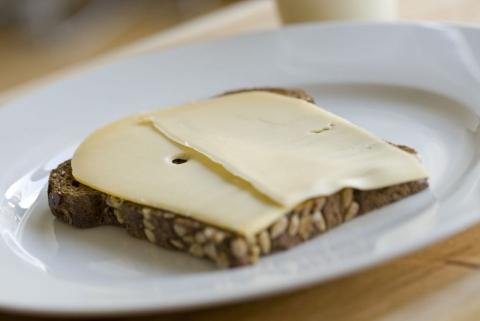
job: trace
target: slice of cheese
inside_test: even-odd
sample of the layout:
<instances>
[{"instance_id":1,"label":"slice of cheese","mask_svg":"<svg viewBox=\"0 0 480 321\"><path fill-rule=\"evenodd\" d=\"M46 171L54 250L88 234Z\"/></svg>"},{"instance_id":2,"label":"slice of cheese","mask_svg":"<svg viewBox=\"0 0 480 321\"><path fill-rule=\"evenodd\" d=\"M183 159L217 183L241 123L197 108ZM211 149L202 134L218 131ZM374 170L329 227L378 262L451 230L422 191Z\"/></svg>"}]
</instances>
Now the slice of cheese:
<instances>
[{"instance_id":1,"label":"slice of cheese","mask_svg":"<svg viewBox=\"0 0 480 321\"><path fill-rule=\"evenodd\" d=\"M80 182L93 188L129 201L171 211L249 236L268 226L287 212L290 208L276 204L260 194L247 183L235 177L202 155L188 150L174 143L155 130L152 125L143 121L145 116L136 116L118 121L96 131L85 140L76 151L72 160L73 175ZM177 158L188 161L177 165L171 161Z\"/></svg>"},{"instance_id":2,"label":"slice of cheese","mask_svg":"<svg viewBox=\"0 0 480 321\"><path fill-rule=\"evenodd\" d=\"M246 92L192 103L156 112L150 118L158 130L174 141L204 155L230 172L250 183L257 189L280 204L289 207L315 196L332 194L346 187L350 187L365 190L374 189L424 178L428 175L417 158L389 144L363 129L329 112L303 100L265 92Z\"/></svg>"}]
</instances>

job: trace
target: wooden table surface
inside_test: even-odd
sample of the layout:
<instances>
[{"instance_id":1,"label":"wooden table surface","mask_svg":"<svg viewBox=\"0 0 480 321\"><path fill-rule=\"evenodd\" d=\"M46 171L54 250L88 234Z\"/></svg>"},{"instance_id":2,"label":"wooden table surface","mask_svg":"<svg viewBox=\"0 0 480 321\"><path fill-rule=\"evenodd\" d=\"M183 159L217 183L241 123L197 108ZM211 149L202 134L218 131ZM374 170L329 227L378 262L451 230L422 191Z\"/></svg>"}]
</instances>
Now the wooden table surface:
<instances>
[{"instance_id":1,"label":"wooden table surface","mask_svg":"<svg viewBox=\"0 0 480 321\"><path fill-rule=\"evenodd\" d=\"M233 321L240 320L276 320L281 321L304 320L400 320L471 321L480 319L480 225L476 225L458 235L417 252L365 271L299 291L278 296L249 302L186 312L143 316L128 316L123 320L190 320L206 321L225 320ZM241 3L176 27L134 44L121 51L93 63L95 65L112 57L152 50L161 50L165 48L192 42L222 37L249 31L277 28L279 24L273 4L268 0ZM451 21L469 23L480 23L480 0L400 0L400 15L402 19L417 20ZM35 317L0 313L0 321L13 320L33 320L40 319ZM12 93L16 95L39 83L34 83Z\"/></svg>"}]
</instances>

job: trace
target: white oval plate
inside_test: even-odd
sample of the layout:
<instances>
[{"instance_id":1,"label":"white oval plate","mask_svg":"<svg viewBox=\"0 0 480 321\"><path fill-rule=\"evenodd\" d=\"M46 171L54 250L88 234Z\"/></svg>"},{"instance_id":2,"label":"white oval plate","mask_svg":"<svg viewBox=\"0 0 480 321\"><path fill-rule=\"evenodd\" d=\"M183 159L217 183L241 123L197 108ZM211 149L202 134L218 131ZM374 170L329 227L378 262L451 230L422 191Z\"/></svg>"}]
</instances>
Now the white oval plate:
<instances>
[{"instance_id":1,"label":"white oval plate","mask_svg":"<svg viewBox=\"0 0 480 321\"><path fill-rule=\"evenodd\" d=\"M0 110L1 173L0 178L0 308L42 313L73 314L105 314L146 311L161 311L222 303L285 291L314 284L364 268L416 249L480 221L479 151L480 137L477 131L480 97L479 83L480 31L476 29L432 24L325 24L301 26L129 58L66 77L10 102ZM313 94L319 104L391 141L412 146L418 150L431 176L429 190L355 220L289 251L266 257L254 266L227 270L217 270L207 263L182 254L166 251L128 236L120 228L108 227L80 230L55 221L47 206L45 185L49 170L71 155L75 147L89 132L105 123L132 113L211 96L231 89L256 86L300 87Z\"/></svg>"}]
</instances>

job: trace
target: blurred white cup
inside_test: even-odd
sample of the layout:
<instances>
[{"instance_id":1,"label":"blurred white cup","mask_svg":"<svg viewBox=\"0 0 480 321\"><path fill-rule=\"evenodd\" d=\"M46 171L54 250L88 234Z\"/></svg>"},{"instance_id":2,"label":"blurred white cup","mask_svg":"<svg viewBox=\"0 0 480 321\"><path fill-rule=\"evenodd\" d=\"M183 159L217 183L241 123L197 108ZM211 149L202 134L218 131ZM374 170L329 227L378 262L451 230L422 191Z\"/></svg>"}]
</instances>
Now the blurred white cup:
<instances>
[{"instance_id":1,"label":"blurred white cup","mask_svg":"<svg viewBox=\"0 0 480 321\"><path fill-rule=\"evenodd\" d=\"M284 23L294 23L308 21L339 20L382 21L390 21L397 18L398 5L397 0L277 0L277 6L281 18Z\"/></svg>"}]
</instances>

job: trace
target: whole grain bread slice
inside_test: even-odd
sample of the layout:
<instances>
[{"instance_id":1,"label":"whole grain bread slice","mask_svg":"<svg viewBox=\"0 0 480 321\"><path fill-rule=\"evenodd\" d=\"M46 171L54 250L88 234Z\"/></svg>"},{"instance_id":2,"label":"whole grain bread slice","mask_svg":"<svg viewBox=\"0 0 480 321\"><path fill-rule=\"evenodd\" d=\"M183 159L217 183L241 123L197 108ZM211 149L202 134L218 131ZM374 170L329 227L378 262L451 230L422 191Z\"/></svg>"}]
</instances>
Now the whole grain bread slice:
<instances>
[{"instance_id":1,"label":"whole grain bread slice","mask_svg":"<svg viewBox=\"0 0 480 321\"><path fill-rule=\"evenodd\" d=\"M347 188L331 195L314 198L304 202L252 238L247 238L234 232L213 226L170 211L150 207L122 200L91 188L76 181L73 175L70 161L65 161L50 173L48 188L48 200L51 211L60 220L78 228L85 228L103 225L116 225L125 227L128 233L136 238L145 239L164 248L186 252L194 256L212 260L222 267L231 267L252 264L261 256L292 247L367 212L394 202L425 189L429 186L426 180L414 181L374 190L364 191ZM313 98L301 90L274 88L253 88L225 93L253 90L269 91L313 102ZM416 153L413 149L406 146L396 146L409 153Z\"/></svg>"}]
</instances>

